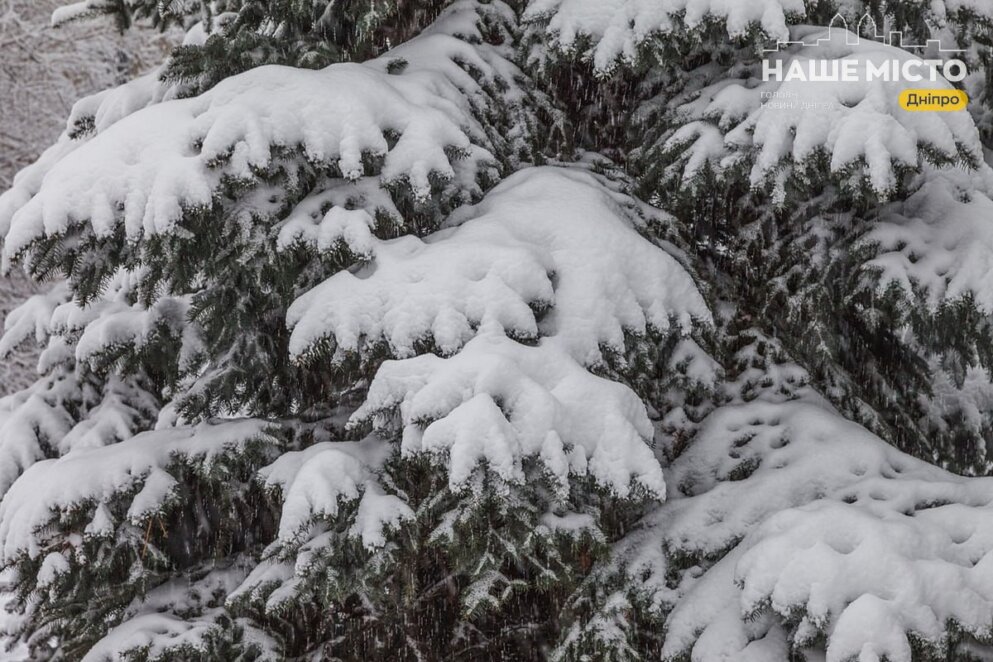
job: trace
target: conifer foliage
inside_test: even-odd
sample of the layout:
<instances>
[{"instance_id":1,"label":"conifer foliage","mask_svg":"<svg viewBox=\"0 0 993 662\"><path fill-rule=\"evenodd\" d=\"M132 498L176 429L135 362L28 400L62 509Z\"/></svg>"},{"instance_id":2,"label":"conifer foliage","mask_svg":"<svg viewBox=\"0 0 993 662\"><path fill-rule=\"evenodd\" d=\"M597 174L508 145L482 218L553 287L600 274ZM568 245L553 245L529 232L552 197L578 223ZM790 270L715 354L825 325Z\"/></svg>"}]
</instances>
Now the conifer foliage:
<instances>
[{"instance_id":1,"label":"conifer foliage","mask_svg":"<svg viewBox=\"0 0 993 662\"><path fill-rule=\"evenodd\" d=\"M181 25L187 39L155 73L77 102L63 136L0 197L3 262L48 285L6 319L0 353L32 341L43 347L35 385L0 401L0 553L17 621L11 638L41 660L769 660L890 661L971 659L993 654L992 368L993 186L985 89L992 7L980 2L841 3L600 0L328 2L85 0L57 11L55 22L111 15L118 24ZM912 59L915 52L828 28L836 11L854 27L866 11L877 23L965 48L971 107L948 114L908 114L896 105L902 83L762 82L763 49L778 40L800 42L769 56L783 64L818 56L838 60ZM817 102L786 110L771 101L793 95Z\"/></svg>"}]
</instances>

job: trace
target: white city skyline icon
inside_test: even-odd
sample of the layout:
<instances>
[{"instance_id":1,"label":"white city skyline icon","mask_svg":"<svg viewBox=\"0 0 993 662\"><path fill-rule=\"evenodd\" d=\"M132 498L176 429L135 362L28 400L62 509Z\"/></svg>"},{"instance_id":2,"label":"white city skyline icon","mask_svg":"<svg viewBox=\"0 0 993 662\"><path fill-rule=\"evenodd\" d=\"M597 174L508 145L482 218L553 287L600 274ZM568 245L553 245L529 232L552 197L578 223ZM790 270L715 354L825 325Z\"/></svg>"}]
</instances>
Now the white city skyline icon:
<instances>
[{"instance_id":1,"label":"white city skyline icon","mask_svg":"<svg viewBox=\"0 0 993 662\"><path fill-rule=\"evenodd\" d=\"M905 50L926 50L934 46L939 53L962 53L965 49L948 49L943 47L941 40L937 39L929 39L923 44L908 44L904 42L903 32L898 30L879 32L876 20L868 13L864 14L858 22L854 30L850 29L847 19L838 12L832 19L828 27L828 36L812 42L807 42L803 40L777 40L775 48L762 49L764 53L778 52L791 46L818 46L831 42L834 29L840 29L845 31L846 45L853 46L860 44L864 33L868 39L887 45L895 46Z\"/></svg>"}]
</instances>

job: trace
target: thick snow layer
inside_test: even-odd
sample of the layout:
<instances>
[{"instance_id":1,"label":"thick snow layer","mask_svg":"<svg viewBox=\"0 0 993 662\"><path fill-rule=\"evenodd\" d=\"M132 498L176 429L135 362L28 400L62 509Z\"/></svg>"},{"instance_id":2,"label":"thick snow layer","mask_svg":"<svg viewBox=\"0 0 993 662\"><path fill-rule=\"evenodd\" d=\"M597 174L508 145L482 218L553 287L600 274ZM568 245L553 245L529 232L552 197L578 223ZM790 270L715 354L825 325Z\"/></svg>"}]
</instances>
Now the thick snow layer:
<instances>
[{"instance_id":1,"label":"thick snow layer","mask_svg":"<svg viewBox=\"0 0 993 662\"><path fill-rule=\"evenodd\" d=\"M283 223L279 237L279 246L283 248L299 243L306 244L321 252L329 251L343 244L353 253L362 258L368 259L373 257L376 240L372 231L375 226L375 219L366 209L351 209L335 205L326 214L321 215L319 211L325 200L333 199L333 195L326 192L311 197L300 203Z\"/></svg>"},{"instance_id":2,"label":"thick snow layer","mask_svg":"<svg viewBox=\"0 0 993 662\"><path fill-rule=\"evenodd\" d=\"M324 337L332 336L341 355L361 349L363 343L384 338L399 357L413 355L416 341L429 337L445 354L457 351L479 325L497 326L522 336L535 337L538 331L531 305L549 305L553 294L550 278L536 248L512 235L501 225L496 224L477 233L471 227L443 239L436 236L423 240L410 236L380 243L373 251L375 258L355 271L342 271L296 300L288 310L287 319L293 330L289 351L298 357Z\"/></svg>"},{"instance_id":3,"label":"thick snow layer","mask_svg":"<svg viewBox=\"0 0 993 662\"><path fill-rule=\"evenodd\" d=\"M202 577L192 580L186 577L169 581L155 588L142 598L129 605L122 623L112 628L88 650L83 658L84 662L111 662L125 658L136 649L145 651L149 660L165 660L185 657L194 651L202 655L208 654L210 638L221 630L230 616L223 608L214 606L219 596L223 596L234 590L245 577L253 561L237 556L233 562L214 563ZM276 653L277 644L245 619L234 619L237 626L242 628L242 643L257 646L260 657L255 659L267 661L281 659Z\"/></svg>"},{"instance_id":4,"label":"thick snow layer","mask_svg":"<svg viewBox=\"0 0 993 662\"><path fill-rule=\"evenodd\" d=\"M122 659L122 653L136 649L147 650L149 659L161 659L172 650L181 650L185 647L194 651L206 652L205 639L217 626L215 622L208 620L191 619L168 613L151 613L131 617L122 624L112 629L108 634L89 650L83 659L84 662L107 662L113 660Z\"/></svg>"},{"instance_id":5,"label":"thick snow layer","mask_svg":"<svg viewBox=\"0 0 993 662\"><path fill-rule=\"evenodd\" d=\"M259 477L269 489L280 489L283 501L278 535L282 542L296 541L317 518L336 518L341 502L359 501L351 533L369 548L385 545L384 528L394 528L404 520L413 519L414 513L399 497L384 494L376 481L376 475L391 452L391 446L372 436L361 442L322 442L297 452L285 453L273 463L259 471Z\"/></svg>"},{"instance_id":6,"label":"thick snow layer","mask_svg":"<svg viewBox=\"0 0 993 662\"><path fill-rule=\"evenodd\" d=\"M101 133L120 120L146 107L164 101L176 98L178 91L177 87L164 83L161 79L161 70L155 70L119 86L82 98L73 105L66 124L66 131L71 134L92 132Z\"/></svg>"},{"instance_id":7,"label":"thick snow layer","mask_svg":"<svg viewBox=\"0 0 993 662\"><path fill-rule=\"evenodd\" d=\"M951 89L951 85L939 76L936 82L868 80L864 73L852 81L837 82L793 80L763 82L759 75L736 82L724 79L705 89L678 110L688 121L667 138L666 149L686 148L682 161L684 179L691 179L706 162L720 169L734 168L745 159L751 164L750 182L756 186L782 178L783 168L791 164L801 173L817 154L826 154L832 173L844 174L854 167L883 196L894 190L898 177L895 167L918 168L923 164L922 152L954 161L964 158L978 164L984 162L978 131L968 111L942 112L907 112L899 106L900 92L909 88ZM841 66L850 62L858 72L865 72L868 62L879 67L892 59L901 63L919 59L906 51L865 39L853 46L845 42L855 37L844 30L798 26L791 29L791 38L806 43L769 56L770 62L781 63L784 76L792 65Z\"/></svg>"},{"instance_id":8,"label":"thick snow layer","mask_svg":"<svg viewBox=\"0 0 993 662\"><path fill-rule=\"evenodd\" d=\"M375 418L379 426L389 426L395 410L400 410L403 453L437 453L447 458L450 487L460 491L481 462L508 483L525 480L521 462L526 458L539 458L547 472L566 490L571 474L591 475L602 485L625 497L635 483L660 499L666 494L662 472L650 446L654 432L642 401L628 387L591 375L550 337L534 347L523 345L501 335L486 333L471 340L458 354L448 359L429 354L405 360L385 362L373 380L366 403L354 414L353 423Z\"/></svg>"},{"instance_id":9,"label":"thick snow layer","mask_svg":"<svg viewBox=\"0 0 993 662\"><path fill-rule=\"evenodd\" d=\"M130 438L152 419L154 414L159 409L155 397L131 383L116 376L110 376L103 388L102 398L94 398L95 404L88 409L85 416L64 436L53 444L63 456L71 451L106 446Z\"/></svg>"},{"instance_id":10,"label":"thick snow layer","mask_svg":"<svg viewBox=\"0 0 993 662\"><path fill-rule=\"evenodd\" d=\"M300 208L283 229L293 237L324 247L343 242L354 252L370 256L366 263L339 273L298 299L288 310L292 353L299 356L326 338L333 339L339 359L383 340L400 360L384 363L372 383L368 399L352 420L372 420L386 429L395 409L401 412L402 433L404 453L428 452L447 458L451 488L461 490L481 462L506 482L524 480L523 461L534 457L564 490L571 474L590 475L606 488L626 496L634 484L661 498L666 486L651 447L654 433L643 404L629 388L591 375L584 367L602 362L601 347L623 354L625 334L669 330L674 321L682 333L694 322L710 322L710 313L691 276L674 257L639 234L638 205L590 173L574 168L546 167L521 171L491 191L479 205L458 211L447 223L451 226L422 240L412 236L381 242L368 233L371 219L365 211L333 208L315 225L317 200ZM319 511L336 508L338 498L355 499L368 478L362 464L336 455L324 471L344 471L332 494L321 494ZM412 358L425 340L442 352ZM312 515L308 511L288 526L294 531Z\"/></svg>"},{"instance_id":11,"label":"thick snow layer","mask_svg":"<svg viewBox=\"0 0 993 662\"><path fill-rule=\"evenodd\" d=\"M654 529L670 553L698 564L674 593L662 590L657 598L675 603L668 624L664 656L675 656L692 650L692 660L771 659L785 653L786 636L797 649L815 644L818 634L826 634L828 662L861 658L911 662L908 632L940 650L945 645L949 621L977 636L990 636L993 611L993 479L961 478L905 455L829 409L803 401L776 403L759 401L720 408L703 422L698 436L667 474L671 498L655 515ZM779 638L778 655L763 658L759 653ZM776 623L797 624L788 635ZM706 559L724 557L711 567Z\"/></svg>"},{"instance_id":12,"label":"thick snow layer","mask_svg":"<svg viewBox=\"0 0 993 662\"><path fill-rule=\"evenodd\" d=\"M149 308L139 304L130 305L118 299L107 297L81 310L74 302L61 305L53 317L53 327L61 330L72 329L71 325L60 326L60 320L87 319L85 326L77 327L82 332L76 343L76 359L81 362L91 361L100 353L109 349L125 346L143 347L157 330L165 329L181 336L187 325L189 300L163 296Z\"/></svg>"},{"instance_id":13,"label":"thick snow layer","mask_svg":"<svg viewBox=\"0 0 993 662\"><path fill-rule=\"evenodd\" d=\"M67 285L63 282L57 284L47 291L30 297L9 313L4 320L4 330L0 342L0 357L6 358L24 342L33 338L37 346L42 346L47 342L51 329L51 324L55 310L68 299L69 293Z\"/></svg>"},{"instance_id":14,"label":"thick snow layer","mask_svg":"<svg viewBox=\"0 0 993 662\"><path fill-rule=\"evenodd\" d=\"M4 494L21 474L36 462L46 457L46 449L57 446L74 428L74 419L67 407L75 398L79 389L72 378L57 374L45 377L26 389L0 399L0 494Z\"/></svg>"},{"instance_id":15,"label":"thick snow layer","mask_svg":"<svg viewBox=\"0 0 993 662\"><path fill-rule=\"evenodd\" d=\"M426 196L430 188L429 175L456 176L449 155L452 151L486 159L485 151L474 147L461 126L472 122L434 86L426 86L423 81L384 73L371 66L347 63L313 71L274 66L261 67L227 79L199 97L158 103L123 118L86 143L62 156L46 173L35 193L30 176L0 199L0 229L9 228L3 250L8 258L21 252L32 240L65 232L69 226L87 221L97 236L107 236L122 222L130 238L171 231L186 208L208 207L223 177L253 180L255 172L271 164L274 148L301 147L308 160L336 164L345 178L356 179L364 173L363 159L368 155L383 156L382 180L408 182L417 196ZM398 136L392 147L388 136Z\"/></svg>"},{"instance_id":16,"label":"thick snow layer","mask_svg":"<svg viewBox=\"0 0 993 662\"><path fill-rule=\"evenodd\" d=\"M601 345L622 353L625 331L642 334L652 329L666 331L673 320L685 331L694 320L710 321L710 313L692 278L676 259L638 234L632 200L603 186L595 176L572 168L544 167L520 171L490 192L480 205L460 210L450 222L456 226L423 239L406 237L376 245L373 260L353 271L340 272L293 303L286 318L292 330L290 350L297 357L325 338L334 339L339 355L362 349L363 344L385 339L396 356L411 356L417 341L430 340L447 355L456 351L481 327L498 328L520 337L553 336L580 362L591 365L602 360ZM542 318L534 311L550 308Z\"/></svg>"},{"instance_id":17,"label":"thick snow layer","mask_svg":"<svg viewBox=\"0 0 993 662\"><path fill-rule=\"evenodd\" d=\"M867 269L878 271L878 287L883 289L894 283L911 295L922 294L922 304L933 310L943 303L968 296L986 313L993 313L993 202L989 197L993 192L993 170L984 165L977 171L923 168L918 188L907 200L887 206L860 241L876 245L876 256L866 264Z\"/></svg>"},{"instance_id":18,"label":"thick snow layer","mask_svg":"<svg viewBox=\"0 0 993 662\"><path fill-rule=\"evenodd\" d=\"M130 302L142 274L121 270L116 273L104 287L99 297L83 305L69 298L69 290L65 282L58 283L48 292L31 297L6 318L4 334L0 339L0 356L7 354L32 337L40 347L54 337L65 343L65 349L71 348L75 359L81 363L98 364L103 353L129 347L140 349L160 333L180 339L180 367L186 367L188 360L203 347L199 327L190 321L189 312L192 296L158 298L151 306Z\"/></svg>"},{"instance_id":19,"label":"thick snow layer","mask_svg":"<svg viewBox=\"0 0 993 662\"><path fill-rule=\"evenodd\" d=\"M265 421L247 419L146 432L109 446L72 452L61 458L36 462L9 488L0 504L0 538L3 542L2 559L8 563L21 554L37 557L45 548L46 525L63 510L90 503L94 505L105 502L136 486L149 489L138 492L135 518L158 508L171 493L165 469L174 461L190 461L208 467L222 454L235 452L251 441L268 439Z\"/></svg>"},{"instance_id":20,"label":"thick snow layer","mask_svg":"<svg viewBox=\"0 0 993 662\"><path fill-rule=\"evenodd\" d=\"M524 21L540 25L546 34L539 41L549 40L555 48L567 52L585 49L577 54L592 61L597 73L608 73L620 62L629 63L637 60L640 48L653 38L682 34L708 24L723 24L729 37L743 37L757 27L766 40L790 40L790 24L808 15L808 7L815 9L818 3L812 0L529 0L523 15ZM936 24L943 24L952 14L967 11L981 17L993 17L993 6L982 0L910 0L903 5L917 4L921 12ZM855 25L866 10L866 4L858 0L842 0L831 5Z\"/></svg>"},{"instance_id":21,"label":"thick snow layer","mask_svg":"<svg viewBox=\"0 0 993 662\"><path fill-rule=\"evenodd\" d=\"M553 35L555 46L566 51L575 49L582 37L590 37L594 45L587 56L591 57L597 70L603 72L609 71L619 58L629 61L636 60L638 46L651 37L697 27L707 21L717 20L724 21L729 36L740 36L754 26L759 26L771 38L787 39L788 35L787 16L806 13L803 0L761 0L746 2L730 0L530 0L524 14L525 21L547 23L547 31Z\"/></svg>"},{"instance_id":22,"label":"thick snow layer","mask_svg":"<svg viewBox=\"0 0 993 662\"><path fill-rule=\"evenodd\" d=\"M37 575L37 580L39 587L46 587L53 583L59 576L67 574L70 570L69 560L60 552L50 552L43 560Z\"/></svg>"},{"instance_id":23,"label":"thick snow layer","mask_svg":"<svg viewBox=\"0 0 993 662\"><path fill-rule=\"evenodd\" d=\"M481 168L489 168L494 150L512 159L534 142L530 133L535 122L521 102L529 95L518 83L524 74L511 62L509 46L488 44L477 25L482 14L494 14L506 24L514 15L502 1L484 5L468 0L453 3L425 33L369 62L337 64L319 72L277 67L261 67L227 79L198 98L176 99L181 87L164 84L153 74L77 102L69 119L67 133L34 164L20 173L13 188L0 198L0 234L6 234L5 260L20 251L34 238L61 233L72 224L89 223L97 236L105 236L123 222L130 238L170 231L186 209L209 205L222 182L234 178L257 182L256 175L280 157L273 151L298 148L308 160L336 165L346 181L356 182L372 165L378 180L408 185L418 199L425 199L439 180L449 179L461 190L477 194L476 178ZM509 116L498 129L488 126L495 105Z\"/></svg>"}]
</instances>

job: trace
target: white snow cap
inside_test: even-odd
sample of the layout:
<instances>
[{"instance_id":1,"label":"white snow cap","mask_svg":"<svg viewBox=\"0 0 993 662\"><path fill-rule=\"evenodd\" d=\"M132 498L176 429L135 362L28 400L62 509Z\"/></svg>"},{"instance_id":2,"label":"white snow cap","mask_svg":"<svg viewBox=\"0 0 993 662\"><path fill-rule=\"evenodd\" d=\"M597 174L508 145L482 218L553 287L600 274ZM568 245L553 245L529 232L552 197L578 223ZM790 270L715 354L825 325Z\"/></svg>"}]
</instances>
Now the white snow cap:
<instances>
[{"instance_id":1,"label":"white snow cap","mask_svg":"<svg viewBox=\"0 0 993 662\"><path fill-rule=\"evenodd\" d=\"M480 205L460 210L449 223L456 226L422 240L410 237L379 243L368 265L338 273L292 303L286 320L293 331L289 347L293 356L300 356L322 339L333 338L339 355L360 350L365 343L385 340L396 356L412 356L417 340L431 340L445 355L455 352L480 328L497 329L518 337L552 336L580 362L589 365L602 361L601 345L622 353L625 331L642 334L652 329L665 332L673 321L685 332L695 320L708 324L711 315L691 276L675 258L637 233L633 200L606 187L592 174L573 168L542 167L520 171L492 190ZM549 308L540 322L534 310Z\"/></svg>"},{"instance_id":2,"label":"white snow cap","mask_svg":"<svg viewBox=\"0 0 993 662\"><path fill-rule=\"evenodd\" d=\"M620 62L630 63L636 60L639 47L652 38L695 29L709 22L723 23L729 37L741 37L754 28L758 28L768 40L788 40L790 36L790 22L808 16L807 7L817 5L816 0L530 0L523 14L523 21L540 25L555 48L568 52L574 51L587 38L591 45L578 55L593 62L596 72L607 74ZM916 4L937 24L942 24L952 12L969 11L986 18L993 17L993 5L982 0L918 0ZM855 24L867 9L865 3L855 0L844 0L832 4Z\"/></svg>"},{"instance_id":3,"label":"white snow cap","mask_svg":"<svg viewBox=\"0 0 993 662\"><path fill-rule=\"evenodd\" d=\"M408 182L417 197L426 197L430 190L429 174L448 179L456 175L448 154L455 152L486 160L490 156L481 148L474 147L460 126L473 124L439 89L440 81L428 86L422 79L390 75L373 66L343 62L318 71L276 66L260 67L225 80L199 97L157 103L122 118L78 148L71 144L52 154L33 176L18 179L14 188L0 198L0 230L6 234L4 253L8 260L37 238L60 234L75 224L88 222L97 236L107 236L122 222L130 239L171 231L185 209L209 206L223 177L253 180L255 172L271 164L274 148L301 148L309 160L336 164L345 178L356 179L364 174L363 157L370 154L384 157L382 180ZM388 135L398 136L391 148Z\"/></svg>"},{"instance_id":4,"label":"white snow cap","mask_svg":"<svg viewBox=\"0 0 993 662\"><path fill-rule=\"evenodd\" d=\"M206 467L222 455L235 452L253 440L269 439L265 421L244 419L146 432L109 446L76 450L60 458L36 462L9 488L0 504L0 539L3 543L2 559L8 562L24 552L35 558L45 549L47 524L60 512L92 503L96 506L135 486L142 486L133 498L129 517L139 519L156 510L170 497L176 482L165 470L172 463L181 460L196 461ZM93 526L104 529L106 512L95 511L95 517L105 520Z\"/></svg>"},{"instance_id":5,"label":"white snow cap","mask_svg":"<svg viewBox=\"0 0 993 662\"><path fill-rule=\"evenodd\" d=\"M878 273L877 287L881 292L894 283L914 302L933 311L945 303L968 297L986 314L993 313L993 199L993 170L984 164L978 170L968 171L962 168L943 168L923 167L916 180L917 190L905 200L887 205L859 242L876 246L876 256L865 265L865 269Z\"/></svg>"},{"instance_id":6,"label":"white snow cap","mask_svg":"<svg viewBox=\"0 0 993 662\"><path fill-rule=\"evenodd\" d=\"M961 478L897 451L877 437L825 407L806 402L777 403L757 401L744 405L723 407L706 419L692 445L674 464L668 481L686 490L673 489L665 508L654 516L655 544L696 559L724 555L715 565L702 562L694 579L660 599L673 602L663 656L671 659L690 652L693 660L786 659L790 645L802 649L826 635L828 661L873 660L911 661L910 634L939 651L947 644L947 623L954 622L965 631L982 638L993 634L993 478ZM783 623L799 623L792 635Z\"/></svg>"},{"instance_id":7,"label":"white snow cap","mask_svg":"<svg viewBox=\"0 0 993 662\"><path fill-rule=\"evenodd\" d=\"M407 454L423 452L440 454L447 458L450 486L457 491L463 487L481 462L506 482L524 481L522 462L526 457L539 458L545 469L565 492L571 475L591 475L601 485L625 497L634 485L640 485L647 493L661 499L666 493L661 468L650 446L654 431L642 401L626 386L592 375L550 338L532 348L497 334L483 334L470 341L457 355L447 359L430 354L383 364L372 383L367 401L354 415L353 422L375 419L380 425L389 425L394 411L399 409L403 435L402 450Z\"/></svg>"},{"instance_id":8,"label":"white snow cap","mask_svg":"<svg viewBox=\"0 0 993 662\"><path fill-rule=\"evenodd\" d=\"M758 26L771 38L788 38L787 16L806 14L803 0L532 0L525 11L523 20L531 22L547 22L547 31L553 35L555 46L566 51L574 49L581 37L590 37L594 45L589 53L584 54L592 59L598 72L608 72L619 59L634 61L640 44L653 36L698 26L707 20L724 20L729 36L739 36L753 26Z\"/></svg>"},{"instance_id":9,"label":"white snow cap","mask_svg":"<svg viewBox=\"0 0 993 662\"><path fill-rule=\"evenodd\" d=\"M317 518L337 516L341 503L358 500L359 504L350 532L368 548L380 547L386 543L384 528L394 528L402 522L414 518L414 513L406 503L397 496L385 494L377 482L377 473L391 453L391 445L373 436L361 442L321 442L302 451L285 453L273 463L259 471L259 476L269 489L278 488L282 494L283 501L278 536L280 541L293 543L305 538L309 527Z\"/></svg>"}]
</instances>

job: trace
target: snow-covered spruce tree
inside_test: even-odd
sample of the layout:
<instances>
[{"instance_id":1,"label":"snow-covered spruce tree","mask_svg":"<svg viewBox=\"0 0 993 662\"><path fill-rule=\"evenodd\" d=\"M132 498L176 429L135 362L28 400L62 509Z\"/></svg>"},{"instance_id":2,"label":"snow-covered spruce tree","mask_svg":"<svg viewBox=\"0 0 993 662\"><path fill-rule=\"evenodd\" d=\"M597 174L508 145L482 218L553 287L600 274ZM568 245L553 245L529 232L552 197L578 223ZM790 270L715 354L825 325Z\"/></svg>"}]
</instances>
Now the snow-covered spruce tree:
<instances>
[{"instance_id":1,"label":"snow-covered spruce tree","mask_svg":"<svg viewBox=\"0 0 993 662\"><path fill-rule=\"evenodd\" d=\"M565 624L587 618L585 603L572 599L587 572L665 489L647 410L631 389L590 372L589 366L624 363L625 333L662 338L687 332L710 314L674 247L659 247L641 233L668 220L624 194L622 182L582 165L521 171L495 188L496 181L539 158L544 124L556 116L512 62L517 15L501 3L461 2L450 7L416 37L374 60L313 71L266 65L226 79L195 97L150 78L78 103L66 134L3 198L4 255L39 278L62 273L68 282L30 301L7 319L6 349L30 337L46 343L38 385L4 401L4 559L14 567L25 638L38 657L162 659L371 655L375 657L531 656L555 644Z\"/></svg>"},{"instance_id":2,"label":"snow-covered spruce tree","mask_svg":"<svg viewBox=\"0 0 993 662\"><path fill-rule=\"evenodd\" d=\"M66 278L8 316L0 351L32 339L44 345L37 384L0 402L0 540L21 618L16 636L41 660L463 659L926 660L988 655L993 641L993 482L960 477L899 451L896 444L940 465L987 473L988 359L989 170L982 151L984 110L911 119L895 107L894 85L810 88L830 111L775 113L765 93L792 91L756 78L757 48L768 40L820 35L837 10L853 18L867 10L911 34L973 41L971 87L984 90L984 6L912 2L891 5L543 0L528 2L86 2L59 12L59 21L99 14L185 26L186 43L157 73L77 103L62 138L0 198L4 261L38 278ZM912 57L888 46L852 46L827 43L830 58ZM805 57L800 45L776 57Z\"/></svg>"},{"instance_id":3,"label":"snow-covered spruce tree","mask_svg":"<svg viewBox=\"0 0 993 662\"><path fill-rule=\"evenodd\" d=\"M725 369L712 403L671 401L661 426L670 436L669 500L615 550L615 566L603 569L602 582L625 572L666 623L662 657L712 659L918 659L971 659L991 636L989 585L982 580L990 549L975 537L989 497L968 500L977 510L938 490L991 489L986 480L963 482L948 474L906 475L927 467L897 454L884 461L875 438L840 417L858 420L891 442L930 461L966 472L989 473L990 407L989 347L990 171L983 158L982 134L967 114L913 115L897 108L898 92L909 83L838 84L762 81L760 49L777 40L805 41L774 56L788 66L793 59L905 60L915 55L868 39L853 47L843 31L826 29L837 11L855 24L866 11L888 28L968 46L973 96L981 99L991 6L953 3L828 4L791 2L741 3L596 3L584 0L532 2L524 17L532 25L525 56L554 94L578 85L587 104L571 117L575 137L625 160L644 198L669 211L693 234L697 271L714 286L718 358ZM971 606L964 610L937 603L918 590L942 596L947 589L969 591ZM948 589L950 577L962 577L970 588ZM979 544L962 558L952 551L956 545ZM982 123L987 111L977 102L970 114ZM963 529L953 533L932 528L936 521ZM900 566L912 582L882 570ZM934 574L915 564L937 562ZM844 451L853 435L863 441ZM699 373L705 361L688 364Z\"/></svg>"},{"instance_id":4,"label":"snow-covered spruce tree","mask_svg":"<svg viewBox=\"0 0 993 662\"><path fill-rule=\"evenodd\" d=\"M67 110L78 97L127 81L136 74L158 64L167 52L174 34L153 34L146 30L116 34L99 25L77 25L57 29L50 26L51 12L60 5L57 0L8 0L0 17L0 47L5 53L0 89L0 188L6 190L18 170L31 163L62 131ZM20 389L34 381L37 352L23 351L8 358L0 368L0 396ZM0 313L3 317L38 289L30 280L15 273L0 280Z\"/></svg>"},{"instance_id":5,"label":"snow-covered spruce tree","mask_svg":"<svg viewBox=\"0 0 993 662\"><path fill-rule=\"evenodd\" d=\"M583 78L626 96L587 94L629 106L617 131L600 128L618 110L594 105L580 125L589 137L628 131L625 147L612 147L638 176L640 195L670 210L688 225L702 258L713 265L736 292L727 296L747 304L810 370L821 391L847 414L911 453L958 471L987 473L993 434L987 372L991 366L989 255L990 176L978 130L967 114L906 113L898 107L899 90L914 86L911 82L836 83L762 80L762 50L777 39L809 43L772 56L788 72L792 63L810 60L904 61L918 56L866 37L853 47L834 15L839 12L867 33L903 29L908 44L941 37L943 45L967 48L960 56L973 67L966 84L975 100L972 113L983 124L986 47L993 7L952 3L846 3L841 6L779 2L738 5L724 12L669 14L663 5L621 4L616 12L583 12L584 2L535 3L528 15L554 35L552 58L543 51L548 35L539 29L531 56L551 80ZM792 98L813 108L788 107Z\"/></svg>"}]
</instances>

